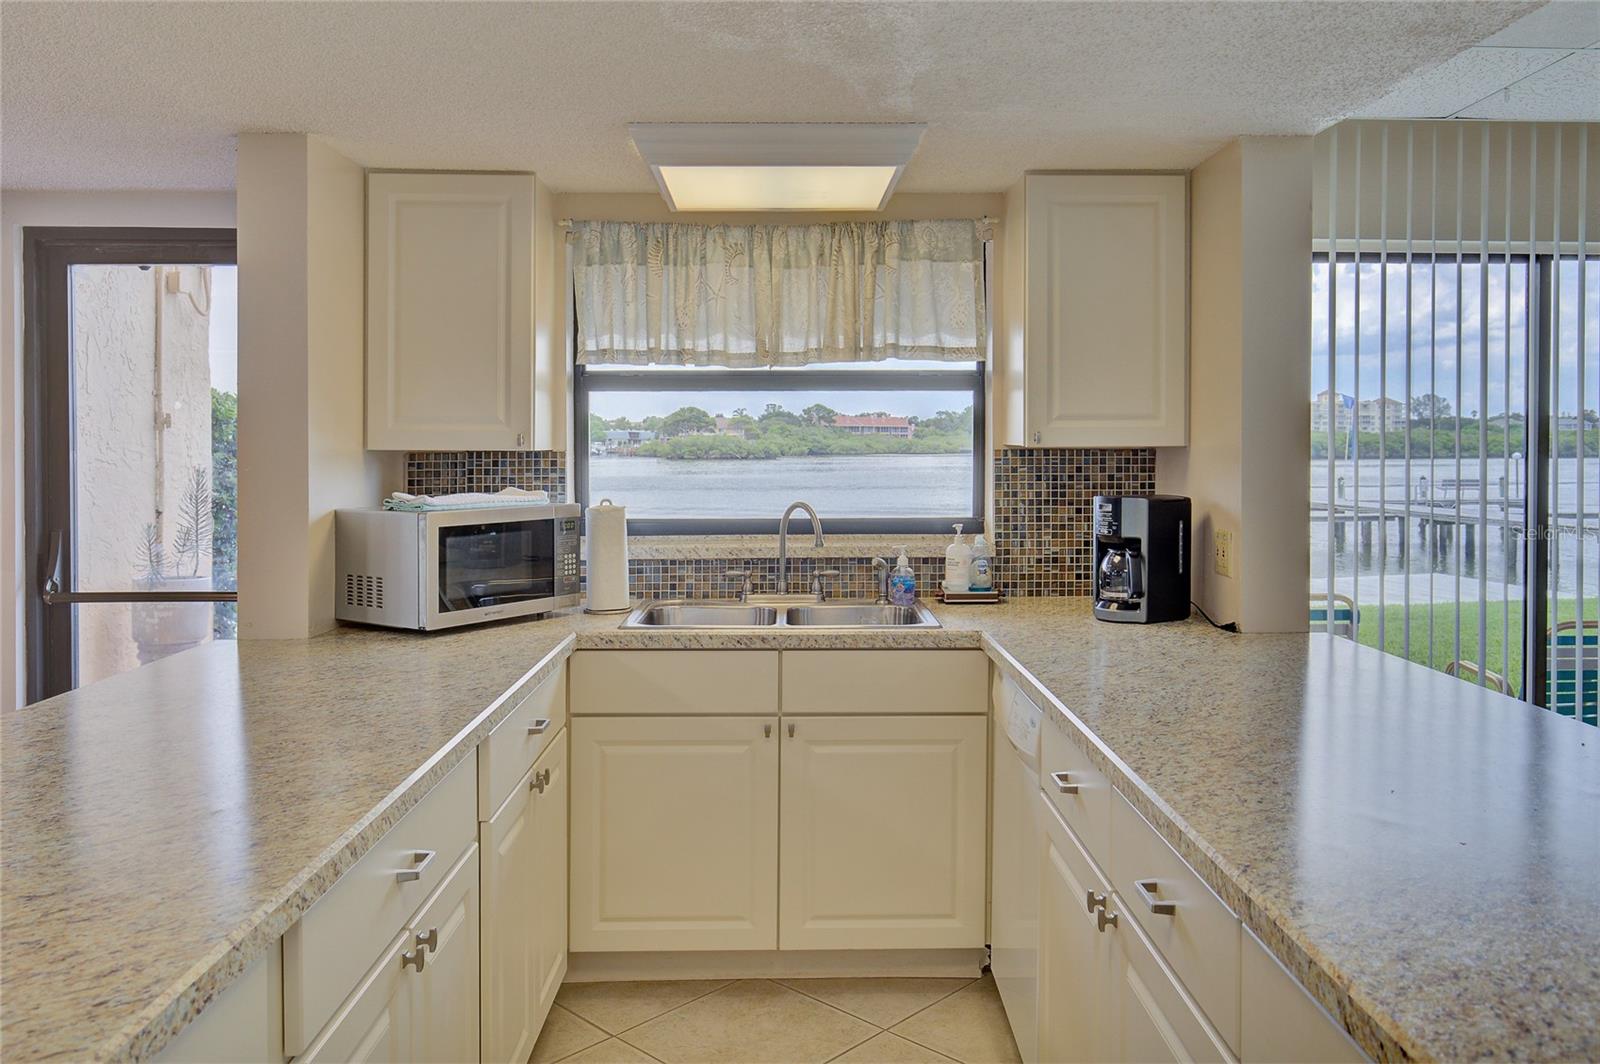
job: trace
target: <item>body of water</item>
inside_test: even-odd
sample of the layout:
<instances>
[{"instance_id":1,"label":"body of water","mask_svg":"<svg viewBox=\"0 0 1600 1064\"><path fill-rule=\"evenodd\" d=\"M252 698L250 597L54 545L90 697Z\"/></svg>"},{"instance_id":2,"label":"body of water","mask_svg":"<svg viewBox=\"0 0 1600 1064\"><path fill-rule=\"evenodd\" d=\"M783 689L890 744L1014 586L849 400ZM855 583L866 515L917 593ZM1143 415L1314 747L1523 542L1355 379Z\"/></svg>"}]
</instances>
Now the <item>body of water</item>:
<instances>
[{"instance_id":1,"label":"body of water","mask_svg":"<svg viewBox=\"0 0 1600 1064\"><path fill-rule=\"evenodd\" d=\"M825 523L829 517L951 516L968 514L972 508L973 455L969 454L916 455L846 455L747 460L681 460L609 455L589 458L590 499L609 498L637 518L776 517L795 499L812 503Z\"/></svg>"}]
</instances>

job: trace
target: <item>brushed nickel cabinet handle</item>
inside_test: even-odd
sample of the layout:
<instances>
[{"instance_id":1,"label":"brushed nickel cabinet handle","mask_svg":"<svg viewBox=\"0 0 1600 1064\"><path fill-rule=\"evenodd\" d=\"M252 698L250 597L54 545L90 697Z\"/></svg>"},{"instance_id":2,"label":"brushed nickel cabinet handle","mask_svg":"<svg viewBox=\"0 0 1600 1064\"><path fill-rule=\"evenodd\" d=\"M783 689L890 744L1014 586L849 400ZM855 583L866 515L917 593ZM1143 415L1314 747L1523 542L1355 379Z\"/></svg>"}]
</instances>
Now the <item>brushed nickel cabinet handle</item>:
<instances>
[{"instance_id":1,"label":"brushed nickel cabinet handle","mask_svg":"<svg viewBox=\"0 0 1600 1064\"><path fill-rule=\"evenodd\" d=\"M1073 795L1079 794L1080 785L1069 780L1070 774L1066 771L1051 772L1050 777L1054 783L1059 793Z\"/></svg>"},{"instance_id":2,"label":"brushed nickel cabinet handle","mask_svg":"<svg viewBox=\"0 0 1600 1064\"><path fill-rule=\"evenodd\" d=\"M1118 914L1103 908L1096 914L1097 918L1098 930L1103 933L1108 926L1114 928L1118 926L1119 918Z\"/></svg>"},{"instance_id":3,"label":"brushed nickel cabinet handle","mask_svg":"<svg viewBox=\"0 0 1600 1064\"><path fill-rule=\"evenodd\" d=\"M415 937L415 944L420 949L425 948L431 952L437 952L438 946L438 928L434 927L425 932L416 932Z\"/></svg>"},{"instance_id":4,"label":"brushed nickel cabinet handle","mask_svg":"<svg viewBox=\"0 0 1600 1064\"><path fill-rule=\"evenodd\" d=\"M542 794L549 783L551 778L551 769L546 769L535 773L530 783L530 789Z\"/></svg>"},{"instance_id":5,"label":"brushed nickel cabinet handle","mask_svg":"<svg viewBox=\"0 0 1600 1064\"><path fill-rule=\"evenodd\" d=\"M426 960L426 951L420 947L414 950L405 952L401 956L401 964L403 969L409 966L414 968L417 973L424 971Z\"/></svg>"},{"instance_id":6,"label":"brushed nickel cabinet handle","mask_svg":"<svg viewBox=\"0 0 1600 1064\"><path fill-rule=\"evenodd\" d=\"M795 737L796 731L796 725L793 721L787 724L787 731L788 735L791 739Z\"/></svg>"},{"instance_id":7,"label":"brushed nickel cabinet handle","mask_svg":"<svg viewBox=\"0 0 1600 1064\"><path fill-rule=\"evenodd\" d=\"M1098 909L1104 909L1108 900L1106 895L1097 893L1091 889L1087 891L1086 904L1088 912L1092 914Z\"/></svg>"},{"instance_id":8,"label":"brushed nickel cabinet handle","mask_svg":"<svg viewBox=\"0 0 1600 1064\"><path fill-rule=\"evenodd\" d=\"M544 718L540 718L533 721L531 725L526 729L529 736L536 736L541 735L548 731L551 724L551 720Z\"/></svg>"},{"instance_id":9,"label":"brushed nickel cabinet handle","mask_svg":"<svg viewBox=\"0 0 1600 1064\"><path fill-rule=\"evenodd\" d=\"M1157 895L1159 888L1158 881L1150 879L1136 881L1135 886L1138 894L1153 914L1171 916L1175 914L1177 908L1175 902L1158 900Z\"/></svg>"},{"instance_id":10,"label":"brushed nickel cabinet handle","mask_svg":"<svg viewBox=\"0 0 1600 1064\"><path fill-rule=\"evenodd\" d=\"M767 723L763 725L763 730L764 738L770 739L772 735L772 723Z\"/></svg>"},{"instance_id":11,"label":"brushed nickel cabinet handle","mask_svg":"<svg viewBox=\"0 0 1600 1064\"><path fill-rule=\"evenodd\" d=\"M413 868L398 870L394 873L398 883L414 882L420 879L436 855L435 851L420 850L412 852Z\"/></svg>"}]
</instances>

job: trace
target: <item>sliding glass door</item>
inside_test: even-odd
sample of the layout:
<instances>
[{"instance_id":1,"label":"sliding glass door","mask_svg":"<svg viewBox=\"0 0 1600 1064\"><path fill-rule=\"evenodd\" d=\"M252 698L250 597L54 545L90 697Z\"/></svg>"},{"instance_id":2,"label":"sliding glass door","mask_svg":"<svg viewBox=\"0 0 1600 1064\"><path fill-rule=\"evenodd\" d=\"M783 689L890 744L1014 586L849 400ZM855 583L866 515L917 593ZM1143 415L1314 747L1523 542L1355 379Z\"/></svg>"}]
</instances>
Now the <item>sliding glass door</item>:
<instances>
[{"instance_id":1,"label":"sliding glass door","mask_svg":"<svg viewBox=\"0 0 1600 1064\"><path fill-rule=\"evenodd\" d=\"M43 698L217 638L231 638L234 629L235 513L237 392L234 239L233 231L29 229L24 232L26 303L26 533L34 581L27 600L28 700Z\"/></svg>"},{"instance_id":2,"label":"sliding glass door","mask_svg":"<svg viewBox=\"0 0 1600 1064\"><path fill-rule=\"evenodd\" d=\"M1313 263L1311 624L1595 724L1600 670L1600 372L1600 274L1586 228L1596 190L1587 177L1598 144L1586 126L1446 123L1347 123L1318 138L1317 251Z\"/></svg>"}]
</instances>

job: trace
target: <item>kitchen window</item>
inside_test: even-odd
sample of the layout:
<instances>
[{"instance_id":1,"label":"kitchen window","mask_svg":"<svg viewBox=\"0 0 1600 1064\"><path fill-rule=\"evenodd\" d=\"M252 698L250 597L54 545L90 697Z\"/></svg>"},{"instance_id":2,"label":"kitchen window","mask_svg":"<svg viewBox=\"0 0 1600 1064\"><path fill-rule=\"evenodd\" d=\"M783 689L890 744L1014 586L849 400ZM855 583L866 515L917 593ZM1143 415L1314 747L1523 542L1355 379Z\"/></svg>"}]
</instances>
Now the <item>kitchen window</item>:
<instances>
[{"instance_id":1,"label":"kitchen window","mask_svg":"<svg viewBox=\"0 0 1600 1064\"><path fill-rule=\"evenodd\" d=\"M976 222L764 227L639 226L589 222L576 237L575 499L587 506L604 498L628 507L631 533L641 534L771 533L788 503L800 498L815 505L830 532L941 533L958 521L970 531L981 528L984 505L986 303L983 238Z\"/></svg>"}]
</instances>

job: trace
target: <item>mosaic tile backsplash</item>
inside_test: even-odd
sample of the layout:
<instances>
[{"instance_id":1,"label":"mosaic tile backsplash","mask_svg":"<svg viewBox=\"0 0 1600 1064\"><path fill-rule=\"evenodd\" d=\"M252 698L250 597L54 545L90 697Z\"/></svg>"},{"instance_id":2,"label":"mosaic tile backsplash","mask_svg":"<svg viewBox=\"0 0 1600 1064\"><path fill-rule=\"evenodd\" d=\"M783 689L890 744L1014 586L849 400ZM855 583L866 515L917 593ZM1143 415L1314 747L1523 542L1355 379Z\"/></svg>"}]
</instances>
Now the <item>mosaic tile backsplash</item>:
<instances>
[{"instance_id":1,"label":"mosaic tile backsplash","mask_svg":"<svg viewBox=\"0 0 1600 1064\"><path fill-rule=\"evenodd\" d=\"M1092 561L1089 539L1092 497L1098 494L1149 495L1155 492L1155 451L1148 449L1023 449L1002 449L995 453L995 527L992 531L995 585L1009 596L1078 596L1090 594ZM407 491L432 494L466 491L494 491L506 486L548 490L555 501L566 501L565 453L554 450L522 452L412 452L407 457ZM768 592L776 587L776 560L770 557L720 558L632 558L630 580L635 595L731 597L738 588L722 578L725 570L750 568L756 589ZM805 591L816 568L839 570L841 577L829 581L840 597L861 597L875 594L870 557L791 558L790 589ZM910 557L921 593L932 596L943 575L943 554Z\"/></svg>"}]
</instances>

